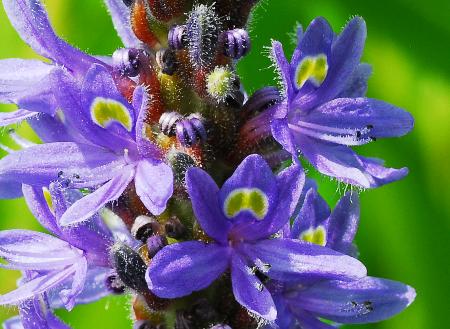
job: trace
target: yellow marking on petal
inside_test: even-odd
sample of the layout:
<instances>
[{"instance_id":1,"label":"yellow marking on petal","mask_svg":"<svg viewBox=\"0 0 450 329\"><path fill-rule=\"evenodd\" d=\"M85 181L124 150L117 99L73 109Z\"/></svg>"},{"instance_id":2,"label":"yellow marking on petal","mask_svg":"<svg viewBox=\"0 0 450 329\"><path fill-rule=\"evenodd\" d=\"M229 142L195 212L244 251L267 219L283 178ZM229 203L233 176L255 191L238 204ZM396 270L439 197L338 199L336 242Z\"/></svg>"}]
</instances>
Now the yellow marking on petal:
<instances>
[{"instance_id":1,"label":"yellow marking on petal","mask_svg":"<svg viewBox=\"0 0 450 329\"><path fill-rule=\"evenodd\" d=\"M97 97L93 102L90 109L91 115L92 120L98 125L104 128L106 128L115 122L120 124L126 129L131 132L132 128L132 119L128 109L121 103L115 100Z\"/></svg>"},{"instance_id":2,"label":"yellow marking on petal","mask_svg":"<svg viewBox=\"0 0 450 329\"><path fill-rule=\"evenodd\" d=\"M240 189L237 189L231 192L226 199L224 205L224 211L227 217L230 218L236 217L238 214L244 211L248 211L252 213L257 219L262 220L266 216L268 212L268 208L269 204L267 196L261 190L254 188L244 188Z\"/></svg>"},{"instance_id":3,"label":"yellow marking on petal","mask_svg":"<svg viewBox=\"0 0 450 329\"><path fill-rule=\"evenodd\" d=\"M323 226L319 226L316 228L311 228L305 231L300 234L300 239L304 241L316 244L321 246L325 246L327 241L326 240L326 230Z\"/></svg>"},{"instance_id":4,"label":"yellow marking on petal","mask_svg":"<svg viewBox=\"0 0 450 329\"><path fill-rule=\"evenodd\" d=\"M328 72L328 67L327 58L325 54L320 54L316 56L309 56L304 58L299 64L296 71L295 78L295 82L298 89L300 89L308 80L312 82L317 88L322 84L326 77Z\"/></svg>"},{"instance_id":5,"label":"yellow marking on petal","mask_svg":"<svg viewBox=\"0 0 450 329\"><path fill-rule=\"evenodd\" d=\"M43 192L44 198L48 206L52 213L54 213L54 208L53 203L50 192L47 187L43 187Z\"/></svg>"}]
</instances>

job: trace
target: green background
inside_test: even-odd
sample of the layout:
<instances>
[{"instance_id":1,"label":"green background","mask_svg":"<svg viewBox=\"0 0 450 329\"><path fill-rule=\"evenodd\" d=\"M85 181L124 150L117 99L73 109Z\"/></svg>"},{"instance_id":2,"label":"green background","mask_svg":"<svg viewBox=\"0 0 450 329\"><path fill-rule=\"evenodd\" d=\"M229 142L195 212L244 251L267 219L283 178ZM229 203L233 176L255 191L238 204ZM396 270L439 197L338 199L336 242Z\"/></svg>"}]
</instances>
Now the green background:
<instances>
[{"instance_id":1,"label":"green background","mask_svg":"<svg viewBox=\"0 0 450 329\"><path fill-rule=\"evenodd\" d=\"M352 15L362 15L366 20L369 32L363 60L373 65L374 73L370 81L369 96L387 101L409 110L414 115L416 122L414 131L404 138L379 141L360 148L361 153L386 159L388 165L395 167L409 166L411 174L402 181L374 190L366 191L361 194L362 209L360 229L356 239L361 252L361 256L371 275L384 277L405 282L416 288L418 296L414 304L401 314L383 323L353 327L360 328L423 329L444 328L448 322L449 300L449 263L450 173L449 169L450 129L450 0L417 1L413 0L318 0L308 1L286 0L268 0L256 10L251 27L253 50L238 66L245 86L251 92L262 86L274 83L274 74L266 55L271 38L282 41L290 57L294 45L291 41L296 21L305 26L316 16L326 16L337 32ZM89 53L109 55L120 45L101 0L47 0L48 10L58 33L73 44ZM76 307L70 314L64 311L57 312L75 328L130 328L130 320L126 297L107 298L92 305ZM39 229L22 200L0 200L0 229L17 228ZM18 57L31 58L34 54L19 38L10 25L1 6L0 13L0 58ZM310 171L318 179L321 191L333 206L345 188ZM0 293L12 290L19 275L3 269L0 273ZM16 313L14 308L1 308L0 322ZM23 133L30 133L23 125L20 129ZM3 105L2 109L12 109ZM8 143L3 135L3 142Z\"/></svg>"}]
</instances>

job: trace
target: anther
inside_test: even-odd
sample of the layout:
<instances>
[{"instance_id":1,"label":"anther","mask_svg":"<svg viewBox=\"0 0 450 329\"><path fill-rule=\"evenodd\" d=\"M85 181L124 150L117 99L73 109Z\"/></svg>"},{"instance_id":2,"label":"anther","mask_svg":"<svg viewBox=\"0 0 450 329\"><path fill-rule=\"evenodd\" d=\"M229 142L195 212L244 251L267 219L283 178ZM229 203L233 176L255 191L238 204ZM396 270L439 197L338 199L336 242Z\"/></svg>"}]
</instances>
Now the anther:
<instances>
[{"instance_id":1,"label":"anther","mask_svg":"<svg viewBox=\"0 0 450 329\"><path fill-rule=\"evenodd\" d=\"M156 60L163 73L169 75L173 75L175 72L177 68L177 62L175 52L171 49L160 49L156 54Z\"/></svg>"},{"instance_id":2,"label":"anther","mask_svg":"<svg viewBox=\"0 0 450 329\"><path fill-rule=\"evenodd\" d=\"M120 72L123 76L134 77L138 75L140 70L141 62L141 57L145 55L143 51L138 49L130 48L125 48L123 49L119 49L114 52L112 57L113 59L113 64L116 70Z\"/></svg>"},{"instance_id":3,"label":"anther","mask_svg":"<svg viewBox=\"0 0 450 329\"><path fill-rule=\"evenodd\" d=\"M185 235L186 231L186 227L182 224L178 218L174 217L172 217L166 222L165 227L165 231L167 236L174 239L179 239L183 237Z\"/></svg>"},{"instance_id":4,"label":"anther","mask_svg":"<svg viewBox=\"0 0 450 329\"><path fill-rule=\"evenodd\" d=\"M176 124L178 121L182 120L183 116L176 112L166 112L161 115L161 116L159 120L159 123L161 131L167 136L172 137L170 136L175 136L175 132Z\"/></svg>"},{"instance_id":5,"label":"anther","mask_svg":"<svg viewBox=\"0 0 450 329\"><path fill-rule=\"evenodd\" d=\"M168 42L170 47L175 50L180 50L186 47L187 43L186 35L187 31L186 25L177 25L172 27L169 31L168 36Z\"/></svg>"},{"instance_id":6,"label":"anther","mask_svg":"<svg viewBox=\"0 0 450 329\"><path fill-rule=\"evenodd\" d=\"M160 224L153 218L147 216L138 216L135 220L131 229L131 233L134 238L144 243L146 243L149 238L160 230Z\"/></svg>"},{"instance_id":7,"label":"anther","mask_svg":"<svg viewBox=\"0 0 450 329\"><path fill-rule=\"evenodd\" d=\"M225 56L235 59L241 58L247 54L250 50L251 43L250 42L250 38L247 31L243 29L234 29L229 31L222 33L220 38L223 45L223 52Z\"/></svg>"},{"instance_id":8,"label":"anther","mask_svg":"<svg viewBox=\"0 0 450 329\"><path fill-rule=\"evenodd\" d=\"M258 291L262 292L264 289L264 285L260 283L257 283L256 288Z\"/></svg>"},{"instance_id":9,"label":"anther","mask_svg":"<svg viewBox=\"0 0 450 329\"><path fill-rule=\"evenodd\" d=\"M148 238L146 244L147 244L148 254L150 258L152 258L163 248L168 244L167 238L164 236L160 235L156 234L158 235L153 235Z\"/></svg>"},{"instance_id":10,"label":"anther","mask_svg":"<svg viewBox=\"0 0 450 329\"><path fill-rule=\"evenodd\" d=\"M125 287L123 283L121 281L116 274L110 274L106 279L105 284L107 288L112 294L119 295L124 293L125 291Z\"/></svg>"}]
</instances>

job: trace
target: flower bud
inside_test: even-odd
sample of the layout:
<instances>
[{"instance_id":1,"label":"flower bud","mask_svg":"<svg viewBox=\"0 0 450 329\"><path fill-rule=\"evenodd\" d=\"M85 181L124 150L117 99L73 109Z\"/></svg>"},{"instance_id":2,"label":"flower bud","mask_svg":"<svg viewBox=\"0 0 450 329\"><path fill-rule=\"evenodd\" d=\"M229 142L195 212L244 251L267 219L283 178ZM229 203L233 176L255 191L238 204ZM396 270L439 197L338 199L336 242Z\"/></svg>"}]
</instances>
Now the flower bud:
<instances>
[{"instance_id":1,"label":"flower bud","mask_svg":"<svg viewBox=\"0 0 450 329\"><path fill-rule=\"evenodd\" d=\"M124 244L119 243L114 245L112 249L112 256L115 269L118 276L123 283L128 287L139 292L144 292L148 291L148 287L145 279L145 275L147 267L145 263L142 259L138 253L128 246Z\"/></svg>"},{"instance_id":2,"label":"flower bud","mask_svg":"<svg viewBox=\"0 0 450 329\"><path fill-rule=\"evenodd\" d=\"M206 86L208 94L214 99L219 102L222 102L226 100L228 96L231 96L236 88L234 83L236 79L235 74L232 70L227 67L217 67L206 77Z\"/></svg>"},{"instance_id":3,"label":"flower bud","mask_svg":"<svg viewBox=\"0 0 450 329\"><path fill-rule=\"evenodd\" d=\"M194 65L198 67L204 67L209 65L214 57L216 52L216 48L218 40L220 28L220 21L215 11L213 6L197 5L190 13L187 22L187 36L189 55Z\"/></svg>"},{"instance_id":4,"label":"flower bud","mask_svg":"<svg viewBox=\"0 0 450 329\"><path fill-rule=\"evenodd\" d=\"M168 160L173 170L174 174L174 178L176 183L181 185L184 181L186 171L191 167L196 166L196 162L191 156L186 153L182 152L176 152L178 151L169 153Z\"/></svg>"}]
</instances>

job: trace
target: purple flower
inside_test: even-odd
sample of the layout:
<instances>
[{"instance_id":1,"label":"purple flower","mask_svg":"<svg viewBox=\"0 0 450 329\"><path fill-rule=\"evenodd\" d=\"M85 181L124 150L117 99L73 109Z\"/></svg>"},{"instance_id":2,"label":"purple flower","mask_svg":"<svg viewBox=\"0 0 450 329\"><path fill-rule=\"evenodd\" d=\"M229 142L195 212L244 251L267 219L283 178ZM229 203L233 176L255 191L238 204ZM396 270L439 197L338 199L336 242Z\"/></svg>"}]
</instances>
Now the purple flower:
<instances>
[{"instance_id":1,"label":"purple flower","mask_svg":"<svg viewBox=\"0 0 450 329\"><path fill-rule=\"evenodd\" d=\"M0 297L0 305L24 303L38 297L43 294L49 294L58 287L58 294L52 295L51 302L52 306L57 307L64 305L69 310L77 303L91 302L109 293L104 284L98 284L98 279L106 279L106 274L110 271L109 258L109 250L113 243L113 236L97 215L90 221L72 228L63 228L59 221L61 214L74 202L81 197L81 193L76 190L66 189L60 182L50 185L50 192L52 199L52 208L49 207L41 188L24 185L23 191L29 207L43 227L54 235L24 230L9 230L0 232L0 257L5 260L8 264L0 264L4 268L25 271L26 277L17 289Z\"/></svg>"},{"instance_id":2,"label":"purple flower","mask_svg":"<svg viewBox=\"0 0 450 329\"><path fill-rule=\"evenodd\" d=\"M11 59L0 60L0 103L12 103L18 105L19 109L13 112L5 113L0 113L0 126L10 125L28 118L35 130L43 126L48 127L50 120L54 126L62 123L56 115L59 104L54 94L61 84L64 76L69 77L81 83L90 67L94 64L102 65L110 69L111 58L100 58L93 57L71 46L56 35L48 19L47 13L39 0L4 0L3 5L10 21L24 41L38 54L50 60L52 63L45 63L37 60ZM132 32L129 22L129 9L119 0L104 0L113 19L114 25L125 46L130 47L138 46L139 42ZM44 131L43 140L49 133Z\"/></svg>"},{"instance_id":3,"label":"purple flower","mask_svg":"<svg viewBox=\"0 0 450 329\"><path fill-rule=\"evenodd\" d=\"M286 238L272 238L289 220L296 206L304 184L304 175L300 166L294 165L275 176L265 161L259 155L252 155L246 158L220 189L206 172L197 168L190 169L186 176L186 183L196 217L201 227L214 241L208 244L196 241L182 242L165 247L153 258L147 272L147 281L150 289L157 295L164 298L173 298L180 297L205 288L228 269L230 269L234 295L237 301L250 311L270 321L277 319L277 313L272 296L255 274L258 270L271 278L283 281L306 279L340 279L344 280L363 277L366 273L365 267L357 260L324 247Z\"/></svg>"},{"instance_id":4,"label":"purple flower","mask_svg":"<svg viewBox=\"0 0 450 329\"><path fill-rule=\"evenodd\" d=\"M68 225L83 221L95 214L108 202L118 199L129 184L134 180L137 193L150 212L157 215L162 213L173 190L173 174L171 168L163 162L161 153L157 146L144 136L144 122L147 96L142 86L135 89L133 102L134 108L122 97L115 87L110 75L104 67L94 64L88 72L81 88L67 79L60 87L56 97L64 109L65 120L83 136L84 142L57 142L33 146L7 156L0 161L0 180L44 187L61 176L70 180L71 186L75 188L95 188L94 192L81 199L70 207L61 219L61 224ZM16 189L2 190L4 197L18 197Z\"/></svg>"},{"instance_id":5,"label":"purple flower","mask_svg":"<svg viewBox=\"0 0 450 329\"><path fill-rule=\"evenodd\" d=\"M296 328L296 323L302 328L336 328L322 322L319 318L327 319L340 323L366 323L384 320L400 312L412 303L415 297L414 289L401 283L385 279L370 277L366 277L348 281L330 280L325 280L306 282L305 280L288 282L273 281L267 284L272 293L279 314L278 318L271 328L287 329ZM347 193L339 202L332 213L325 201L317 193L315 188L311 188L306 194L302 208L291 229L287 228L283 232L285 236L325 246L347 254L356 254L355 249L352 243L357 230L359 218L359 201L356 194Z\"/></svg>"},{"instance_id":6,"label":"purple flower","mask_svg":"<svg viewBox=\"0 0 450 329\"><path fill-rule=\"evenodd\" d=\"M273 55L283 82L285 97L283 101L272 109L272 135L296 160L299 152L319 171L346 183L366 188L374 188L402 178L408 173L407 168L397 169L385 168L380 160L359 156L350 147L362 145L380 138L403 136L413 128L413 119L410 114L397 107L381 101L363 97L367 88L367 80L370 74L370 67L360 62L366 36L366 26L362 18L356 17L350 21L340 35L336 36L325 19L319 17L313 21L304 34L299 30L299 43L289 64L283 53L282 45L278 42L273 42ZM263 118L267 118L267 114L263 114Z\"/></svg>"}]
</instances>

